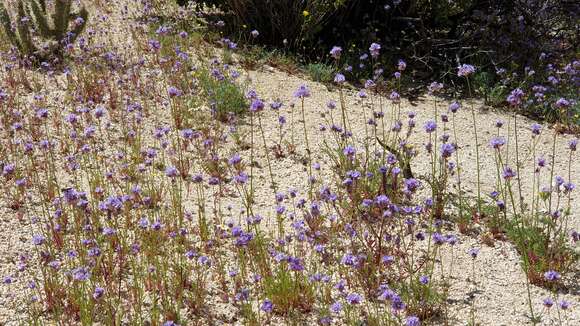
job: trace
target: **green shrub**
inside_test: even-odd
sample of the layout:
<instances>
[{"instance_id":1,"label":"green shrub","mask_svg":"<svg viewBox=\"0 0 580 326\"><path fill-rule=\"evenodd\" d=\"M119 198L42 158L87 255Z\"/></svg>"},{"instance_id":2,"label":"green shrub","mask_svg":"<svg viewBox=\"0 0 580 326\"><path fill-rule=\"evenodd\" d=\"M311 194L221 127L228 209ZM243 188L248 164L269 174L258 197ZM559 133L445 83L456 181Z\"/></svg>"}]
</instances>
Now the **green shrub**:
<instances>
[{"instance_id":1,"label":"green shrub","mask_svg":"<svg viewBox=\"0 0 580 326\"><path fill-rule=\"evenodd\" d=\"M505 226L508 237L515 245L521 256L523 267L527 274L530 281L534 284L542 286L548 285L544 277L544 273L550 270L554 270L564 274L571 270L578 260L579 256L568 244L566 234L555 235L545 231L551 227L554 227L554 222L548 219L542 220L542 225L538 226L534 225L527 225L517 218L515 220L507 222Z\"/></svg>"},{"instance_id":2,"label":"green shrub","mask_svg":"<svg viewBox=\"0 0 580 326\"><path fill-rule=\"evenodd\" d=\"M284 266L280 266L275 273L264 278L264 291L266 296L272 300L277 313L283 315L296 311L307 312L311 310L315 297L313 289L303 275L296 273L295 275Z\"/></svg>"},{"instance_id":3,"label":"green shrub","mask_svg":"<svg viewBox=\"0 0 580 326\"><path fill-rule=\"evenodd\" d=\"M320 82L331 82L333 79L334 71L333 67L323 63L311 63L306 66L306 70L311 78L315 81Z\"/></svg>"},{"instance_id":4,"label":"green shrub","mask_svg":"<svg viewBox=\"0 0 580 326\"><path fill-rule=\"evenodd\" d=\"M217 69L210 70L206 68L202 68L195 72L195 77L204 98L206 98L213 114L221 121L228 121L234 116L242 115L246 111L248 104L241 87L237 82L227 75L227 71L222 72Z\"/></svg>"}]
</instances>

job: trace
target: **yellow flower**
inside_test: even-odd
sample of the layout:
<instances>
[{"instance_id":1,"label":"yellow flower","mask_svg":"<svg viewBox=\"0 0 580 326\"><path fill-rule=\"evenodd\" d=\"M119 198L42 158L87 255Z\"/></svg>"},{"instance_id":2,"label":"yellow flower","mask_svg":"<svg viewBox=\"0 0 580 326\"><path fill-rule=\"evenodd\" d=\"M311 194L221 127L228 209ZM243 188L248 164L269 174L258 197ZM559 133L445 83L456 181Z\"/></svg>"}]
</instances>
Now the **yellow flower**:
<instances>
[{"instance_id":1,"label":"yellow flower","mask_svg":"<svg viewBox=\"0 0 580 326\"><path fill-rule=\"evenodd\" d=\"M303 14L304 18L305 17L309 16L309 12L306 10L304 10L302 14Z\"/></svg>"}]
</instances>

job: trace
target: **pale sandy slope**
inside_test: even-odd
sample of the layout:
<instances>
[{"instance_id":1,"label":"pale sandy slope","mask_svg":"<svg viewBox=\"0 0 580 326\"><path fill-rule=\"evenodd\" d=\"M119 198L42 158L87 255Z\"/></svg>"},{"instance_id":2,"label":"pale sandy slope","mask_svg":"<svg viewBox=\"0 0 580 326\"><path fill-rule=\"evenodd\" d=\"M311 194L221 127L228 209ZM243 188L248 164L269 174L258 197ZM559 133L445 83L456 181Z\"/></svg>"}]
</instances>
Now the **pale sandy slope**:
<instances>
[{"instance_id":1,"label":"pale sandy slope","mask_svg":"<svg viewBox=\"0 0 580 326\"><path fill-rule=\"evenodd\" d=\"M476 237L462 237L460 245L455 248L456 263L453 268L451 298L453 314L458 325L465 324L470 312L470 302L469 294L473 289L472 282L468 281L471 276L472 262L465 251L472 247L481 247L480 255L476 261L476 280L478 285L475 303L478 321L483 325L521 325L527 323L527 295L524 275L519 265L519 256L511 244L499 242L493 248L482 244ZM329 100L340 101L337 90L330 91L326 86L267 68L250 73L253 86L264 99L280 99L287 103L293 102L292 93L302 84L308 85L312 92L312 97L306 100L306 119L311 147L321 149L324 134L318 131L318 126L325 123L320 113L324 111ZM496 134L495 121L500 119L508 123L514 119L508 114L483 108L482 101L473 101L480 140L482 193L488 193L493 190L496 173L492 152L488 145L490 138ZM463 107L456 116L457 130L461 151L461 160L463 169L462 180L465 189L472 194L476 193L476 170L471 103L463 101ZM532 186L532 171L534 164L528 150L531 137L530 127L533 121L520 116L518 120L519 142L524 145L521 153L523 164L521 174L527 176L522 179L523 197L529 198ZM426 95L412 104L404 100L402 112L417 112L417 128L411 139L418 147L429 140L422 128L425 121L434 118L433 97ZM303 167L292 163L291 158L274 162L277 180L287 186L304 187ZM364 111L361 107L370 103L370 98L361 100L354 91L345 96L351 123L357 137L364 137ZM568 176L568 143L574 136L558 134L556 143L556 174ZM574 307L567 314L569 326L580 323L580 295L578 286L572 286L571 294L564 296ZM545 124L536 151L550 161L553 132ZM571 224L576 230L580 224L579 195L577 191L573 196ZM424 153L414 160L413 169L419 173L427 173L430 167L428 157ZM536 311L543 311L541 303L543 298L550 294L545 290L532 286L532 296ZM265 129L267 138L274 139L277 135L273 123L277 119L272 112L266 112L264 121L271 123ZM580 164L574 158L571 173L573 182L577 183L580 176ZM328 166L320 150L314 150L315 156L314 160L320 162L323 170ZM446 112L449 103L438 99L439 113ZM570 275L569 284L577 283L578 267L574 276ZM443 254L447 262L451 259L449 250ZM267 170L263 169L264 182L267 182ZM507 137L507 127L503 126L503 135ZM297 102L295 115L299 116L299 106ZM384 111L393 109L389 103ZM300 140L301 128L297 125ZM513 139L513 124L510 131ZM545 324L551 324L546 317ZM264 196L270 195L265 191Z\"/></svg>"},{"instance_id":2,"label":"pale sandy slope","mask_svg":"<svg viewBox=\"0 0 580 326\"><path fill-rule=\"evenodd\" d=\"M499 242L492 248L481 244L475 237L461 237L460 243L455 249L456 260L453 272L452 291L450 296L451 314L457 325L465 325L469 314L470 294L474 287L470 281L471 260L465 252L473 246L482 247L476 263L478 291L475 296L477 319L482 325L524 325L528 320L523 316L527 312L525 278L519 266L519 258L512 245ZM300 84L306 84L312 89L312 97L306 100L306 121L312 148L321 148L323 134L318 131L319 125L324 122L320 115L329 100L338 100L338 92L329 90L323 85L271 69L250 72L251 85L265 100L280 99L287 104L292 101L292 93ZM2 207L0 211L0 276L14 274L19 254L30 249L31 228L26 221L19 221L11 211ZM487 143L496 130L493 125L498 118L510 122L510 116L504 113L480 110L481 101L474 101L482 152L481 174L485 193L492 190L495 173L495 166ZM463 180L464 187L474 193L476 180L474 147L470 105L463 103L463 109L457 114L457 130L462 148ZM21 302L26 302L27 295L24 291L26 275L21 275L13 286L0 286L0 323L18 323L20 314L14 310L14 296ZM304 190L304 168L293 156L272 162L276 179L283 189L295 188ZM411 139L419 146L426 142L427 138L421 127L424 121L433 117L433 98L426 96L413 104L403 101L403 112L413 111L417 113L417 132ZM117 37L127 32L132 23L112 10L112 14L97 24L106 27L108 35L115 35L111 43L131 50L130 38ZM363 104L352 91L345 97L354 132L360 138L364 131ZM573 304L566 316L569 325L580 324L580 296L576 286L571 292L564 297ZM266 138L272 141L277 138L276 124L277 118L274 112L267 110L264 116ZM537 151L544 154L550 162L552 131L545 126ZM258 187L258 204L266 214L270 212L271 191L264 187ZM531 121L520 117L518 132L523 143L529 142ZM578 230L580 217L578 211L580 195L576 191L572 203L572 226ZM542 311L541 300L550 293L542 289L532 286L532 295L537 311ZM419 173L427 171L429 166L426 156L419 156L412 167ZM557 155L556 160L557 171L563 175L567 175L567 155ZM566 153L567 143L573 137L558 135L556 152ZM320 162L324 172L329 167L320 150L314 150L314 160ZM521 155L527 158L521 174L531 176L533 163L528 155ZM580 163L574 159L571 174L576 184L580 175ZM258 169L258 179L265 185L268 179L267 168ZM531 177L523 179L524 195L531 193ZM297 129L296 140L301 141L301 129ZM120 1L114 8L121 9L125 1ZM567 283L573 283L576 278L572 275ZM263 155L258 161L265 167ZM448 262L450 254L448 250L444 255ZM299 112L296 107L295 117L298 122ZM290 115L286 104L285 113L289 119ZM303 145L299 145L298 152L303 153ZM384 110L393 109L389 104ZM552 323L546 318L546 324Z\"/></svg>"}]
</instances>

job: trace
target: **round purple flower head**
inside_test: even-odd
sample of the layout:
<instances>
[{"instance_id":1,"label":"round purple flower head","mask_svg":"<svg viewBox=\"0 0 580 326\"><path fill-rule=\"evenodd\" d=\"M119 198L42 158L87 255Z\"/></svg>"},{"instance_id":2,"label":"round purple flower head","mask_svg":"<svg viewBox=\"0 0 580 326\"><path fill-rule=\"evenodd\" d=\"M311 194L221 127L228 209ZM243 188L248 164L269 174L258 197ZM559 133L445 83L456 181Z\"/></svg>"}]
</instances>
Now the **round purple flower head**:
<instances>
[{"instance_id":1,"label":"round purple flower head","mask_svg":"<svg viewBox=\"0 0 580 326\"><path fill-rule=\"evenodd\" d=\"M506 143L505 138L501 137L493 137L490 142L490 146L495 149L500 149Z\"/></svg>"},{"instance_id":2,"label":"round purple flower head","mask_svg":"<svg viewBox=\"0 0 580 326\"><path fill-rule=\"evenodd\" d=\"M342 50L342 48L338 46L332 46L334 47L330 50L330 54L333 58L338 60L340 58Z\"/></svg>"},{"instance_id":3,"label":"round purple flower head","mask_svg":"<svg viewBox=\"0 0 580 326\"><path fill-rule=\"evenodd\" d=\"M275 101L270 104L271 109L275 110L279 110L282 107L283 103L278 101Z\"/></svg>"},{"instance_id":4,"label":"round purple flower head","mask_svg":"<svg viewBox=\"0 0 580 326\"><path fill-rule=\"evenodd\" d=\"M498 119L495 124L496 127L498 128L502 128L504 124L504 121Z\"/></svg>"},{"instance_id":5,"label":"round purple flower head","mask_svg":"<svg viewBox=\"0 0 580 326\"><path fill-rule=\"evenodd\" d=\"M569 141L569 149L572 151L576 151L577 149L578 139L573 139Z\"/></svg>"},{"instance_id":6,"label":"round purple flower head","mask_svg":"<svg viewBox=\"0 0 580 326\"><path fill-rule=\"evenodd\" d=\"M372 43L369 48L370 53L373 58L374 58L378 57L379 53L380 53L381 45L377 43Z\"/></svg>"},{"instance_id":7,"label":"round purple flower head","mask_svg":"<svg viewBox=\"0 0 580 326\"><path fill-rule=\"evenodd\" d=\"M182 95L182 91L177 88L173 86L170 86L168 89L168 93L170 97L178 97Z\"/></svg>"},{"instance_id":8,"label":"round purple flower head","mask_svg":"<svg viewBox=\"0 0 580 326\"><path fill-rule=\"evenodd\" d=\"M36 235L32 237L32 242L34 245L39 246L44 243L44 242L46 238L44 236L40 235Z\"/></svg>"},{"instance_id":9,"label":"round purple flower head","mask_svg":"<svg viewBox=\"0 0 580 326\"><path fill-rule=\"evenodd\" d=\"M352 159L356 153L356 149L353 147L349 145L344 148L343 153L344 155Z\"/></svg>"},{"instance_id":10,"label":"round purple flower head","mask_svg":"<svg viewBox=\"0 0 580 326\"><path fill-rule=\"evenodd\" d=\"M166 168L165 172L166 176L171 177L169 178L174 178L176 177L178 173L177 169L173 166L170 166Z\"/></svg>"},{"instance_id":11,"label":"round purple flower head","mask_svg":"<svg viewBox=\"0 0 580 326\"><path fill-rule=\"evenodd\" d=\"M435 131L437 127L436 121L430 120L425 123L424 128L427 133L431 133Z\"/></svg>"},{"instance_id":12,"label":"round purple flower head","mask_svg":"<svg viewBox=\"0 0 580 326\"><path fill-rule=\"evenodd\" d=\"M362 296L356 293L350 293L346 298L347 302L351 305L355 305L359 304L362 300Z\"/></svg>"},{"instance_id":13,"label":"round purple flower head","mask_svg":"<svg viewBox=\"0 0 580 326\"><path fill-rule=\"evenodd\" d=\"M260 33L256 30L252 30L254 31L251 31L251 35L253 38L257 38L258 37Z\"/></svg>"},{"instance_id":14,"label":"round purple flower head","mask_svg":"<svg viewBox=\"0 0 580 326\"><path fill-rule=\"evenodd\" d=\"M458 67L458 76L461 77L467 77L472 74L476 71L475 67L472 65L467 64L463 64Z\"/></svg>"},{"instance_id":15,"label":"round purple flower head","mask_svg":"<svg viewBox=\"0 0 580 326\"><path fill-rule=\"evenodd\" d=\"M543 305L548 308L551 308L553 306L554 302L551 298L547 298L543 299Z\"/></svg>"},{"instance_id":16,"label":"round purple flower head","mask_svg":"<svg viewBox=\"0 0 580 326\"><path fill-rule=\"evenodd\" d=\"M446 237L446 241L449 245L453 246L457 243L458 239L455 235L447 235Z\"/></svg>"},{"instance_id":17,"label":"round purple flower head","mask_svg":"<svg viewBox=\"0 0 580 326\"><path fill-rule=\"evenodd\" d=\"M391 307L395 312L403 310L406 306L405 304L400 297L401 296L395 295L394 295L391 301Z\"/></svg>"},{"instance_id":18,"label":"round purple flower head","mask_svg":"<svg viewBox=\"0 0 580 326\"><path fill-rule=\"evenodd\" d=\"M238 175L234 176L234 181L239 184L244 184L248 181L248 177L249 178L247 174L243 172L240 172Z\"/></svg>"},{"instance_id":19,"label":"round purple flower head","mask_svg":"<svg viewBox=\"0 0 580 326\"><path fill-rule=\"evenodd\" d=\"M344 83L345 81L345 76L343 74L339 73L338 72L335 76L334 81L335 83L340 84Z\"/></svg>"},{"instance_id":20,"label":"round purple flower head","mask_svg":"<svg viewBox=\"0 0 580 326\"><path fill-rule=\"evenodd\" d=\"M250 109L251 112L256 113L262 111L264 108L264 103L259 99L254 99L251 104Z\"/></svg>"},{"instance_id":21,"label":"round purple flower head","mask_svg":"<svg viewBox=\"0 0 580 326\"><path fill-rule=\"evenodd\" d=\"M468 254L474 259L478 256L479 252L479 249L477 248L472 248L468 250Z\"/></svg>"},{"instance_id":22,"label":"round purple flower head","mask_svg":"<svg viewBox=\"0 0 580 326\"><path fill-rule=\"evenodd\" d=\"M395 104L400 103L400 95L395 91L394 91L389 95L389 99Z\"/></svg>"},{"instance_id":23,"label":"round purple flower head","mask_svg":"<svg viewBox=\"0 0 580 326\"><path fill-rule=\"evenodd\" d=\"M270 300L266 299L267 300L264 300L262 304L260 309L265 312L267 313L271 313L273 309L273 304Z\"/></svg>"},{"instance_id":24,"label":"round purple flower head","mask_svg":"<svg viewBox=\"0 0 580 326\"><path fill-rule=\"evenodd\" d=\"M513 89L509 96L506 99L509 104L513 106L517 106L521 105L523 98L525 94L524 93L520 88Z\"/></svg>"},{"instance_id":25,"label":"round purple flower head","mask_svg":"<svg viewBox=\"0 0 580 326\"><path fill-rule=\"evenodd\" d=\"M555 102L554 106L559 109L564 108L566 108L570 106L571 105L570 101L564 98L560 98Z\"/></svg>"},{"instance_id":26,"label":"round purple flower head","mask_svg":"<svg viewBox=\"0 0 580 326\"><path fill-rule=\"evenodd\" d=\"M559 302L559 306L562 310L566 310L570 307L570 303L568 301L562 300Z\"/></svg>"},{"instance_id":27,"label":"round purple flower head","mask_svg":"<svg viewBox=\"0 0 580 326\"><path fill-rule=\"evenodd\" d=\"M44 108L39 108L36 112L36 116L39 118L47 118L49 113L48 109Z\"/></svg>"},{"instance_id":28,"label":"round purple flower head","mask_svg":"<svg viewBox=\"0 0 580 326\"><path fill-rule=\"evenodd\" d=\"M298 89L294 92L294 97L299 98L306 98L311 96L310 90L309 90L307 86L303 84L304 85L300 85Z\"/></svg>"},{"instance_id":29,"label":"round purple flower head","mask_svg":"<svg viewBox=\"0 0 580 326\"><path fill-rule=\"evenodd\" d=\"M433 82L428 86L428 90L430 94L434 94L437 93L443 89L443 83Z\"/></svg>"},{"instance_id":30,"label":"round purple flower head","mask_svg":"<svg viewBox=\"0 0 580 326\"><path fill-rule=\"evenodd\" d=\"M148 42L148 43L150 50L154 51L158 51L161 47L161 43L158 41L154 39L150 39Z\"/></svg>"},{"instance_id":31,"label":"round purple flower head","mask_svg":"<svg viewBox=\"0 0 580 326\"><path fill-rule=\"evenodd\" d=\"M327 104L327 108L331 110L335 109L336 107L336 102L334 100L330 100Z\"/></svg>"},{"instance_id":32,"label":"round purple flower head","mask_svg":"<svg viewBox=\"0 0 580 326\"><path fill-rule=\"evenodd\" d=\"M245 96L248 99L256 99L258 96L256 91L252 89L248 91Z\"/></svg>"},{"instance_id":33,"label":"round purple flower head","mask_svg":"<svg viewBox=\"0 0 580 326\"><path fill-rule=\"evenodd\" d=\"M548 281L556 281L560 279L561 277L561 276L558 272L553 270L550 270L544 273L544 278Z\"/></svg>"},{"instance_id":34,"label":"round purple flower head","mask_svg":"<svg viewBox=\"0 0 580 326\"><path fill-rule=\"evenodd\" d=\"M502 175L504 179L509 180L516 176L517 175L516 173L511 167L507 166L506 166L503 171Z\"/></svg>"},{"instance_id":35,"label":"round purple flower head","mask_svg":"<svg viewBox=\"0 0 580 326\"><path fill-rule=\"evenodd\" d=\"M228 164L233 166L239 164L242 160L240 155L236 153L228 160Z\"/></svg>"},{"instance_id":36,"label":"round purple flower head","mask_svg":"<svg viewBox=\"0 0 580 326\"><path fill-rule=\"evenodd\" d=\"M91 275L87 268L83 267L79 267L71 271L73 276L73 279L77 281L85 281L89 279Z\"/></svg>"},{"instance_id":37,"label":"round purple flower head","mask_svg":"<svg viewBox=\"0 0 580 326\"><path fill-rule=\"evenodd\" d=\"M397 65L397 69L400 71L404 71L406 69L407 65L405 61L401 59L400 58Z\"/></svg>"},{"instance_id":38,"label":"round purple flower head","mask_svg":"<svg viewBox=\"0 0 580 326\"><path fill-rule=\"evenodd\" d=\"M534 123L533 125L532 123L531 130L533 135L539 135L541 131L542 126L536 123Z\"/></svg>"},{"instance_id":39,"label":"round purple flower head","mask_svg":"<svg viewBox=\"0 0 580 326\"><path fill-rule=\"evenodd\" d=\"M411 316L407 317L405 324L407 326L420 326L420 321L418 317L414 316Z\"/></svg>"},{"instance_id":40,"label":"round purple flower head","mask_svg":"<svg viewBox=\"0 0 580 326\"><path fill-rule=\"evenodd\" d=\"M94 290L93 295L93 299L97 300L101 298L104 294L105 290L104 288L100 287L97 286Z\"/></svg>"},{"instance_id":41,"label":"round purple flower head","mask_svg":"<svg viewBox=\"0 0 580 326\"><path fill-rule=\"evenodd\" d=\"M448 158L454 153L455 149L455 148L452 144L448 143L445 143L441 145L441 154L443 158Z\"/></svg>"},{"instance_id":42,"label":"round purple flower head","mask_svg":"<svg viewBox=\"0 0 580 326\"><path fill-rule=\"evenodd\" d=\"M330 311L336 314L337 313L339 313L342 309L342 304L340 302L336 301L330 306Z\"/></svg>"}]
</instances>

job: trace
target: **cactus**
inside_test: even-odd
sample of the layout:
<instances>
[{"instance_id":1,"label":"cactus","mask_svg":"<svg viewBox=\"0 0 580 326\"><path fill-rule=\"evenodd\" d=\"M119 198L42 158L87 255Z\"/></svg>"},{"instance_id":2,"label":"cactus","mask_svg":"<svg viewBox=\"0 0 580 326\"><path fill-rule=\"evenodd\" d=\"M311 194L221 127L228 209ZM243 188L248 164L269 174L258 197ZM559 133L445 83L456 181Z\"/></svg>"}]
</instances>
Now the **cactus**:
<instances>
[{"instance_id":1,"label":"cactus","mask_svg":"<svg viewBox=\"0 0 580 326\"><path fill-rule=\"evenodd\" d=\"M14 30L8 11L3 3L0 3L0 22L9 41L19 50L22 55L39 59L45 59L50 56L55 55L62 55L62 45L69 43L74 43L76 39L85 28L88 17L88 12L83 5L78 13L71 13L72 4L72 0L55 0L54 11L50 16L52 21L49 23L49 15L45 0L18 0L16 16L17 20L15 23L16 27ZM37 45L34 41L36 39L42 40L44 44ZM69 26L72 20L74 22L73 27L69 32ZM35 34L33 34L31 27L34 27Z\"/></svg>"}]
</instances>

